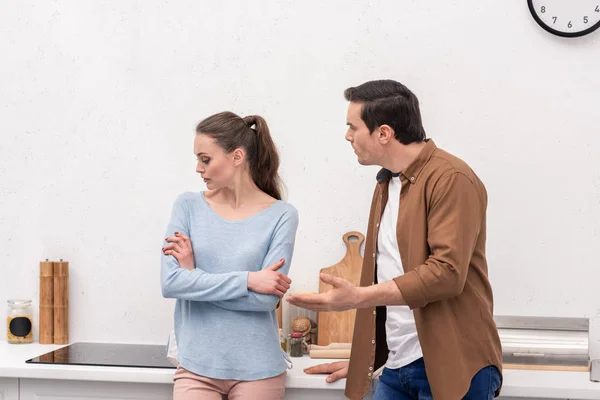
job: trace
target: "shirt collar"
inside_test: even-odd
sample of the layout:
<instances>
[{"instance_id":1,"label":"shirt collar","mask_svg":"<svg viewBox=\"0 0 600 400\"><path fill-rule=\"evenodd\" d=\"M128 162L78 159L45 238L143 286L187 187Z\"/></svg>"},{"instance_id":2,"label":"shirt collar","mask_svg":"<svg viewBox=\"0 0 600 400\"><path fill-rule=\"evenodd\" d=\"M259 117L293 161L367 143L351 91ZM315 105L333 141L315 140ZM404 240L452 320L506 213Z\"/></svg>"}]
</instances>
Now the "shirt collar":
<instances>
[{"instance_id":1,"label":"shirt collar","mask_svg":"<svg viewBox=\"0 0 600 400\"><path fill-rule=\"evenodd\" d=\"M377 173L376 179L379 184L387 181L393 176L403 175L410 183L415 183L419 174L432 156L437 147L432 139L425 139L426 143L424 147L413 161L405 170L398 173L392 173L390 170L383 168Z\"/></svg>"}]
</instances>

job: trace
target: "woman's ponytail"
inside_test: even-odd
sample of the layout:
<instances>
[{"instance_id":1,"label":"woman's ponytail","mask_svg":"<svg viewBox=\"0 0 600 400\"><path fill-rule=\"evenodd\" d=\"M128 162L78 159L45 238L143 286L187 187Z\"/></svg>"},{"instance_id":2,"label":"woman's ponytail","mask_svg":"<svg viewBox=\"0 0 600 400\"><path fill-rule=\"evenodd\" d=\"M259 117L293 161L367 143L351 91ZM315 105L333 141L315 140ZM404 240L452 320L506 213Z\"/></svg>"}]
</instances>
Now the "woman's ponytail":
<instances>
[{"instance_id":1,"label":"woman's ponytail","mask_svg":"<svg viewBox=\"0 0 600 400\"><path fill-rule=\"evenodd\" d=\"M263 118L257 115L243 117L244 122L256 137L256 148L254 156L249 160L251 175L255 183L262 191L279 200L282 200L281 189L281 182L278 172L280 163L278 152L270 134L270 131L266 122Z\"/></svg>"}]
</instances>

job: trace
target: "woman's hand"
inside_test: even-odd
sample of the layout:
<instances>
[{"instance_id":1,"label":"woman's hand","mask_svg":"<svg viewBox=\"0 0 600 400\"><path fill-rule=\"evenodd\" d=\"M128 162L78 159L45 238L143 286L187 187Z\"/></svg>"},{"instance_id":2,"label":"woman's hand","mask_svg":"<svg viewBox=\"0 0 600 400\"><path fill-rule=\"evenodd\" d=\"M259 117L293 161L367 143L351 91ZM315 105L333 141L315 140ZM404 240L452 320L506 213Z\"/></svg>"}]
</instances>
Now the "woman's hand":
<instances>
[{"instance_id":1,"label":"woman's hand","mask_svg":"<svg viewBox=\"0 0 600 400\"><path fill-rule=\"evenodd\" d=\"M183 234L175 231L174 236L164 239L170 243L161 249L165 255L171 255L175 257L181 267L188 270L192 270L195 268L192 244L190 238Z\"/></svg>"},{"instance_id":2,"label":"woman's hand","mask_svg":"<svg viewBox=\"0 0 600 400\"><path fill-rule=\"evenodd\" d=\"M286 260L282 259L261 271L253 272L249 272L248 277L248 289L257 293L278 295L278 297L282 298L290 287L291 281L288 277L277 270L283 266Z\"/></svg>"}]
</instances>

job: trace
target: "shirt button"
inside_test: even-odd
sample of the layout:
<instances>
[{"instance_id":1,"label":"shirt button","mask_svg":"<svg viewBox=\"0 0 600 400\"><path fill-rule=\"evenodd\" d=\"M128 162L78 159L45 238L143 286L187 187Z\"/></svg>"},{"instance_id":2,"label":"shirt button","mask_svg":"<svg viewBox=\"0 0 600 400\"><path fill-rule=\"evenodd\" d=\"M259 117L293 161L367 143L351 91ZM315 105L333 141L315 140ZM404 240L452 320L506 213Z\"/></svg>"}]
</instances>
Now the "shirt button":
<instances>
[{"instance_id":1,"label":"shirt button","mask_svg":"<svg viewBox=\"0 0 600 400\"><path fill-rule=\"evenodd\" d=\"M378 224L377 222L376 227L379 227L379 223Z\"/></svg>"},{"instance_id":2,"label":"shirt button","mask_svg":"<svg viewBox=\"0 0 600 400\"><path fill-rule=\"evenodd\" d=\"M371 377L372 373L368 373L368 377Z\"/></svg>"},{"instance_id":3,"label":"shirt button","mask_svg":"<svg viewBox=\"0 0 600 400\"><path fill-rule=\"evenodd\" d=\"M375 344L375 340L372 340L372 344Z\"/></svg>"},{"instance_id":4,"label":"shirt button","mask_svg":"<svg viewBox=\"0 0 600 400\"><path fill-rule=\"evenodd\" d=\"M375 258L376 254L374 252L373 254L373 258Z\"/></svg>"},{"instance_id":5,"label":"shirt button","mask_svg":"<svg viewBox=\"0 0 600 400\"><path fill-rule=\"evenodd\" d=\"M414 176L410 178L410 181L413 182L415 181L415 177Z\"/></svg>"},{"instance_id":6,"label":"shirt button","mask_svg":"<svg viewBox=\"0 0 600 400\"><path fill-rule=\"evenodd\" d=\"M369 367L369 370L372 371L373 369L373 367Z\"/></svg>"},{"instance_id":7,"label":"shirt button","mask_svg":"<svg viewBox=\"0 0 600 400\"><path fill-rule=\"evenodd\" d=\"M376 315L376 311L373 311L373 315Z\"/></svg>"}]
</instances>

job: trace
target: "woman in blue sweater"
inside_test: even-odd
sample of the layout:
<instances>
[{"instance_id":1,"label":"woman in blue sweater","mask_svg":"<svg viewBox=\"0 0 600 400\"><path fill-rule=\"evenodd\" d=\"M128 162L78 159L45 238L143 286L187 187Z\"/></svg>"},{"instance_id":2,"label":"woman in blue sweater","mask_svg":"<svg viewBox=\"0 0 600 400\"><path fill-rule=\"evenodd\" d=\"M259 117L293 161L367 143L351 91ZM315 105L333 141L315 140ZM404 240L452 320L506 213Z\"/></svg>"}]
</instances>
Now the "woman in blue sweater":
<instances>
[{"instance_id":1,"label":"woman in blue sweater","mask_svg":"<svg viewBox=\"0 0 600 400\"><path fill-rule=\"evenodd\" d=\"M210 116L197 125L193 150L198 160L196 170L207 185L207 191L182 193L175 201L164 245L161 266L161 282L163 297L176 299L174 322L178 351L178 367L174 377L174 400L209 399L283 399L285 391L286 359L279 342L276 305L290 287L291 280L287 277L293 253L298 221L297 209L282 200L278 171L279 157L265 120L258 116L239 117L229 111Z\"/></svg>"}]
</instances>

